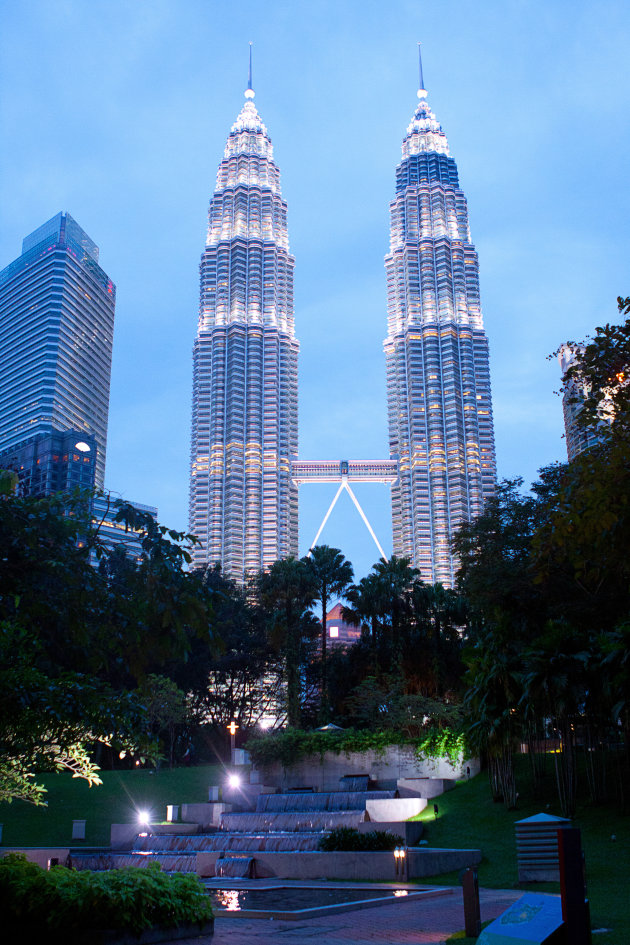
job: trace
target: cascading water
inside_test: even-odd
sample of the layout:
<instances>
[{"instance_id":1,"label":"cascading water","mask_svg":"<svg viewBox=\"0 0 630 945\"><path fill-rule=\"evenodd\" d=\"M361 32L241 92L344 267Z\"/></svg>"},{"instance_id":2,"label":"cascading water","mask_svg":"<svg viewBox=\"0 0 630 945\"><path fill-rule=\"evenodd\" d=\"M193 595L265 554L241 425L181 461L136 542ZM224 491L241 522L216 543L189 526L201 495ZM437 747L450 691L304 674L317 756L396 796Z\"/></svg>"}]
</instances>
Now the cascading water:
<instances>
[{"instance_id":1,"label":"cascading water","mask_svg":"<svg viewBox=\"0 0 630 945\"><path fill-rule=\"evenodd\" d=\"M219 830L206 834L184 835L138 835L130 851L106 854L72 851L72 861L75 868L97 870L135 866L145 867L156 862L167 872L196 872L196 852L207 851L220 853L216 865L217 875L240 877L252 875L255 868L254 853L264 851L283 852L314 851L318 849L320 838L325 831L340 826L356 826L366 820L366 800L393 798L395 791L370 791L353 790L330 792L299 792L258 796L256 812L223 813Z\"/></svg>"},{"instance_id":2,"label":"cascading water","mask_svg":"<svg viewBox=\"0 0 630 945\"><path fill-rule=\"evenodd\" d=\"M221 829L231 832L261 832L271 830L293 832L314 831L320 833L340 826L355 827L366 819L365 809L361 810L333 811L287 811L279 813L262 813L258 812L246 813L232 813L224 814L222 818Z\"/></svg>"},{"instance_id":3,"label":"cascading water","mask_svg":"<svg viewBox=\"0 0 630 945\"><path fill-rule=\"evenodd\" d=\"M222 857L217 860L215 870L215 876L225 877L252 878L254 862L254 857L240 856L242 857Z\"/></svg>"}]
</instances>

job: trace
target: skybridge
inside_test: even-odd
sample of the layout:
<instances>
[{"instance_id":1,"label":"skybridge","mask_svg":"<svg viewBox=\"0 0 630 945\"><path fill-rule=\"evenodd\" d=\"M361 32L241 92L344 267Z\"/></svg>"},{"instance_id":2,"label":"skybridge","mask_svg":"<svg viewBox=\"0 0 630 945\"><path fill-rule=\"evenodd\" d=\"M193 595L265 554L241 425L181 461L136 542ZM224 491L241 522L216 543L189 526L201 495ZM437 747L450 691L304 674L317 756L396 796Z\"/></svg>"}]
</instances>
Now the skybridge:
<instances>
[{"instance_id":1,"label":"skybridge","mask_svg":"<svg viewBox=\"0 0 630 945\"><path fill-rule=\"evenodd\" d=\"M362 460L356 461L342 460L340 461L296 461L292 463L291 472L293 481L297 485L320 483L338 483L339 487L310 546L308 556L316 545L342 491L347 491L376 545L382 558L388 559L349 482L374 483L392 485L398 480L398 462L394 460Z\"/></svg>"}]
</instances>

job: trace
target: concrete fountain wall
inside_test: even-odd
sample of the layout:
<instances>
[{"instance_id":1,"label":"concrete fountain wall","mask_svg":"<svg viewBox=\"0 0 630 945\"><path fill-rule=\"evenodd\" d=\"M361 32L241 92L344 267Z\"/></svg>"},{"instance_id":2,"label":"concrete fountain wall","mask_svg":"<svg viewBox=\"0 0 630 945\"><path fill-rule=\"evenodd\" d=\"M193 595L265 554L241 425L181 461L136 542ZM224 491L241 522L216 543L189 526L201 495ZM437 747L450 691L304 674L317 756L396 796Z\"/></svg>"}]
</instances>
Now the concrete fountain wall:
<instances>
[{"instance_id":1,"label":"concrete fountain wall","mask_svg":"<svg viewBox=\"0 0 630 945\"><path fill-rule=\"evenodd\" d=\"M477 774L480 769L479 759L466 759L462 756L453 765L446 759L419 759L412 746L391 745L382 751L348 752L326 752L323 756L313 755L301 759L291 765L285 766L280 762L257 766L253 768L254 779L266 786L278 788L282 791L298 787L311 787L317 791L330 791L338 789L340 778L349 775L367 774L383 788L396 788L399 779L436 779L449 782Z\"/></svg>"},{"instance_id":2,"label":"concrete fountain wall","mask_svg":"<svg viewBox=\"0 0 630 945\"><path fill-rule=\"evenodd\" d=\"M267 878L313 880L376 880L392 882L396 879L394 853L380 852L315 852L303 851L299 853L260 851L255 854L255 868L256 878ZM406 877L410 879L417 879L478 865L482 858L480 850L427 848L407 849ZM217 852L197 852L196 870L199 877L211 877L215 875L216 862L221 854Z\"/></svg>"}]
</instances>

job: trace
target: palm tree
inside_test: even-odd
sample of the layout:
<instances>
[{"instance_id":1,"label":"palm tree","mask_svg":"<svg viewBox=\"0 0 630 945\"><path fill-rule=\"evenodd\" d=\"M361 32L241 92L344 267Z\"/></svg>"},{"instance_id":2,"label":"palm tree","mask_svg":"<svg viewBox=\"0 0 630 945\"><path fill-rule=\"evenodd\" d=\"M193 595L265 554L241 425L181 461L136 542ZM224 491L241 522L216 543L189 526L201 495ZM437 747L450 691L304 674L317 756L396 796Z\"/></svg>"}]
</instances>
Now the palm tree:
<instances>
[{"instance_id":1,"label":"palm tree","mask_svg":"<svg viewBox=\"0 0 630 945\"><path fill-rule=\"evenodd\" d=\"M410 593L415 580L419 577L419 571L411 567L409 558L392 556L389 560L382 558L374 566L372 572L380 601L380 612L382 616L391 626L391 669L399 666L402 653L402 643L401 634L404 618L409 615L410 605Z\"/></svg>"},{"instance_id":2,"label":"palm tree","mask_svg":"<svg viewBox=\"0 0 630 945\"><path fill-rule=\"evenodd\" d=\"M290 557L276 561L267 571L260 572L257 582L261 603L268 616L272 641L279 650L283 651L287 692L287 719L289 727L299 727L301 716L301 675L304 651L304 638L309 620L309 609L317 599L317 585L311 570L304 561Z\"/></svg>"},{"instance_id":3,"label":"palm tree","mask_svg":"<svg viewBox=\"0 0 630 945\"><path fill-rule=\"evenodd\" d=\"M326 620L329 602L332 596L342 596L352 581L354 575L351 563L345 558L340 550L326 545L320 545L311 549L310 556L304 559L308 566L317 585L317 593L316 598L321 604L321 623L322 627L321 646L321 721L326 724L329 714L327 678L327 631Z\"/></svg>"},{"instance_id":4,"label":"palm tree","mask_svg":"<svg viewBox=\"0 0 630 945\"><path fill-rule=\"evenodd\" d=\"M441 700L446 690L457 684L461 676L461 657L462 641L460 633L467 621L467 610L463 598L454 590L446 588L441 584L425 584L420 580L416 580L413 585L411 598L416 634L413 644L413 650L417 650L417 644L420 640L424 655L423 664L423 674L425 694Z\"/></svg>"}]
</instances>

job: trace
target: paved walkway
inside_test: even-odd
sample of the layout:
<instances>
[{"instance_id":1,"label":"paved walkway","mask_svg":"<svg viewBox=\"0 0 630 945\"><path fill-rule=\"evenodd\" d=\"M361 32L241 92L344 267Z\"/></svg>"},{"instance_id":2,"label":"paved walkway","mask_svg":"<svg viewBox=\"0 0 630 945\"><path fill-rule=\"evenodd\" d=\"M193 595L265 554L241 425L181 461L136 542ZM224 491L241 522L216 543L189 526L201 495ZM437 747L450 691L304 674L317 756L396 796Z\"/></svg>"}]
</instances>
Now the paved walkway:
<instances>
[{"instance_id":1,"label":"paved walkway","mask_svg":"<svg viewBox=\"0 0 630 945\"><path fill-rule=\"evenodd\" d=\"M461 888L454 888L452 894L425 900L400 900L395 903L318 918L289 921L284 920L216 918L214 936L187 940L180 945L239 945L277 945L298 945L305 942L333 945L377 945L381 943L395 943L399 945L442 945L449 936L464 927L464 918ZM481 921L495 918L523 894L513 890L480 890Z\"/></svg>"}]
</instances>

